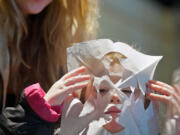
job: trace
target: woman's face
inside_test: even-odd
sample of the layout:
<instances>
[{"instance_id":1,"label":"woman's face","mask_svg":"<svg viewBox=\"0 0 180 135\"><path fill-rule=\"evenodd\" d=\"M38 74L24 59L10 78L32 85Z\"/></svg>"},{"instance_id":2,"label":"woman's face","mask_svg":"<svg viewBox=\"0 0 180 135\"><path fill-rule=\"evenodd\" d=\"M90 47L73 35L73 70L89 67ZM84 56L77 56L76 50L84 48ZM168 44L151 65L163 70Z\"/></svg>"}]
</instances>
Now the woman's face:
<instances>
[{"instance_id":1,"label":"woman's face","mask_svg":"<svg viewBox=\"0 0 180 135\"><path fill-rule=\"evenodd\" d=\"M18 6L23 14L24 15L26 16L27 15L33 14L37 14L41 12L44 8L50 4L53 0L16 0L16 2Z\"/></svg>"}]
</instances>

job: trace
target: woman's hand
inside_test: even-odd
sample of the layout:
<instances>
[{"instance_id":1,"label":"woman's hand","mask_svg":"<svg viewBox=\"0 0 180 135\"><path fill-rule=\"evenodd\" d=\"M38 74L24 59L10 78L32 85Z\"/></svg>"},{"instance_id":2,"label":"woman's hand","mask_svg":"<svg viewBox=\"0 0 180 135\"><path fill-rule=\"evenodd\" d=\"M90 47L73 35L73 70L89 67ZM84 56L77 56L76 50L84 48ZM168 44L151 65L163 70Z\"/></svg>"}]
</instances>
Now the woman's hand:
<instances>
[{"instance_id":1,"label":"woman's hand","mask_svg":"<svg viewBox=\"0 0 180 135\"><path fill-rule=\"evenodd\" d=\"M81 75L86 69L85 67L81 67L79 68L74 70L64 75L61 79L54 83L45 96L45 100L51 105L58 105L62 104L64 100L68 95L77 90L81 89L85 87L87 87L88 83L89 78L90 80L90 75Z\"/></svg>"},{"instance_id":2,"label":"woman's hand","mask_svg":"<svg viewBox=\"0 0 180 135\"><path fill-rule=\"evenodd\" d=\"M159 101L163 102L164 103L168 106L169 111L173 112L173 114L180 114L180 89L177 85L171 86L165 83L159 81L151 80L147 83L147 87L154 91L155 92L157 93L150 92L148 95L148 98L152 100Z\"/></svg>"}]
</instances>

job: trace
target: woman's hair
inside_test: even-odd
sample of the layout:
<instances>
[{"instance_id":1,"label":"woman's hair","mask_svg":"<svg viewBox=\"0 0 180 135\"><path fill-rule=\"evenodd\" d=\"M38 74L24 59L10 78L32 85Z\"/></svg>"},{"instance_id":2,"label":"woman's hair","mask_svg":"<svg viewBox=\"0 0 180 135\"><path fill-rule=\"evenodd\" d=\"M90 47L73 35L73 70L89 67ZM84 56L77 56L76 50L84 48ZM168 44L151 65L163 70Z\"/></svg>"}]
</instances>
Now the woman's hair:
<instances>
[{"instance_id":1,"label":"woman's hair","mask_svg":"<svg viewBox=\"0 0 180 135\"><path fill-rule=\"evenodd\" d=\"M46 92L52 84L58 79L63 72L66 72L66 48L74 43L79 42L90 39L95 37L96 33L96 29L98 25L97 20L98 13L96 0L54 0L40 13L36 15L31 15L24 17L16 4L16 0L0 0L0 26L2 31L6 38L7 44L4 46L8 47L10 54L10 74L8 84L8 89L13 90L18 97L23 88L31 84L31 83L40 82L40 83Z\"/></svg>"}]
</instances>

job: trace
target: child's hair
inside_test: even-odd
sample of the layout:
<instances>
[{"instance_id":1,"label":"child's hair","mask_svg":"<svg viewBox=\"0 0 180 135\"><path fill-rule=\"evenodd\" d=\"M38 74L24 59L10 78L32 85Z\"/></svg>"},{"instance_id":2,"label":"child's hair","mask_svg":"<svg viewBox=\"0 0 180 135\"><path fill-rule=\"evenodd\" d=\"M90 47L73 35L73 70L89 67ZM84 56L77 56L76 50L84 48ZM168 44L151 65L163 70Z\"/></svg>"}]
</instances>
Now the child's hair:
<instances>
[{"instance_id":1,"label":"child's hair","mask_svg":"<svg viewBox=\"0 0 180 135\"><path fill-rule=\"evenodd\" d=\"M8 88L14 91L18 97L24 87L31 84L39 81L46 92L52 84L59 78L62 73L66 71L66 59L65 50L70 44L90 39L96 35L98 10L97 9L97 0L54 0L40 13L36 15L31 15L26 18L23 16L18 7L15 0L0 0L0 29L6 39L4 47L9 49L10 59L10 75L6 74L9 79L8 83L3 78L3 85L5 91L6 87L6 84L8 84Z\"/></svg>"},{"instance_id":2,"label":"child's hair","mask_svg":"<svg viewBox=\"0 0 180 135\"><path fill-rule=\"evenodd\" d=\"M110 67L111 72L116 72L114 73L121 72L122 72L122 66L120 62L120 59L126 59L126 56L125 56L119 52L109 52L111 53L107 53L106 56L105 54L102 60L107 59L111 60L111 62L109 63L111 67L111 69ZM117 65L119 68L118 69L113 66Z\"/></svg>"},{"instance_id":3,"label":"child's hair","mask_svg":"<svg viewBox=\"0 0 180 135\"><path fill-rule=\"evenodd\" d=\"M105 54L103 58L109 58L116 61L121 58L124 58L125 60L126 56L125 56L119 52L111 52L106 54Z\"/></svg>"}]
</instances>

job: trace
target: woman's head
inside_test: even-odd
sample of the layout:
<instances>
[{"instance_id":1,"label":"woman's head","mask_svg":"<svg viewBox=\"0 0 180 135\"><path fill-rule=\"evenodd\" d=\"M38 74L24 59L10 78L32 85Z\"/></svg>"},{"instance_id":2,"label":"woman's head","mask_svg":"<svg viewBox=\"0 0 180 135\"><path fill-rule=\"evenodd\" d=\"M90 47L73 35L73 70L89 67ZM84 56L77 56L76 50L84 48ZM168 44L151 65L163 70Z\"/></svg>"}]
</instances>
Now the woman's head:
<instances>
[{"instance_id":1,"label":"woman's head","mask_svg":"<svg viewBox=\"0 0 180 135\"><path fill-rule=\"evenodd\" d=\"M40 82L42 86L47 91L51 85L59 78L61 72L66 70L66 56L65 54L67 46L74 43L83 41L91 38L95 36L97 25L97 1L87 0L20 0L0 0L0 28L2 32L5 36L7 42L5 46L9 48L11 59L10 79L8 85L9 89L13 89L18 95L25 86L32 84L30 83ZM42 4L41 11L35 12L30 5L26 5L31 3L34 7L38 2ZM23 14L24 9L21 8L26 8L29 14L25 17Z\"/></svg>"}]
</instances>

